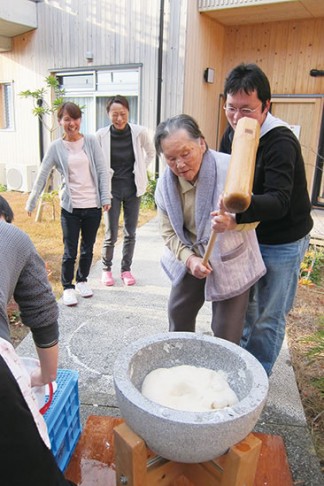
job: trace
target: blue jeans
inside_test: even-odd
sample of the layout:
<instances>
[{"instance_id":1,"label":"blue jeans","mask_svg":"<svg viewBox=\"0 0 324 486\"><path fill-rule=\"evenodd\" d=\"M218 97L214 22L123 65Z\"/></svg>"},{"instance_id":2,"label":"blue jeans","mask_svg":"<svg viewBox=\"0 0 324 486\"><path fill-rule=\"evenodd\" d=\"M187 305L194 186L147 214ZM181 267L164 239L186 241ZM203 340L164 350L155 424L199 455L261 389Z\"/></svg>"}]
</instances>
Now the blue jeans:
<instances>
[{"instance_id":1,"label":"blue jeans","mask_svg":"<svg viewBox=\"0 0 324 486\"><path fill-rule=\"evenodd\" d=\"M141 198L136 196L136 189L134 185L134 188L123 187L117 196L113 191L113 196L110 210L104 214L104 219L106 230L102 250L102 255L103 271L111 271L114 252L114 248L117 241L118 233L119 221L121 210L123 207L124 223L123 232L124 236L121 266L121 272L130 271L132 263L135 246L136 236L136 230L138 221Z\"/></svg>"},{"instance_id":2,"label":"blue jeans","mask_svg":"<svg viewBox=\"0 0 324 486\"><path fill-rule=\"evenodd\" d=\"M286 317L293 305L299 277L300 265L309 244L309 234L296 242L278 245L268 245L260 244L261 253L267 269L267 273L251 288L250 299L240 345L256 357L263 366L269 376L281 349L285 334Z\"/></svg>"},{"instance_id":3,"label":"blue jeans","mask_svg":"<svg viewBox=\"0 0 324 486\"><path fill-rule=\"evenodd\" d=\"M81 232L80 257L76 277L76 282L86 281L90 271L93 255L93 248L100 223L102 213L101 209L97 208L73 209L72 214L62 208L61 213L61 223L63 235L64 251L62 261L61 281L64 289L75 288L72 283L74 276L74 268L77 255L80 232Z\"/></svg>"}]
</instances>

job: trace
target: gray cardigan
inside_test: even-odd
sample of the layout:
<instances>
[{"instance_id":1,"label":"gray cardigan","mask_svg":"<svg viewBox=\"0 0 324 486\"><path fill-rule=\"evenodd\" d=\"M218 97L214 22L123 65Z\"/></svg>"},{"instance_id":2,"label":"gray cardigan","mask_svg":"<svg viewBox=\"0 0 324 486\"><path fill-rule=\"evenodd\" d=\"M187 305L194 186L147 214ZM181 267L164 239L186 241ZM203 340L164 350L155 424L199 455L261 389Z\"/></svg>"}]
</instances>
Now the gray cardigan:
<instances>
[{"instance_id":1,"label":"gray cardigan","mask_svg":"<svg viewBox=\"0 0 324 486\"><path fill-rule=\"evenodd\" d=\"M29 197L26 204L26 210L31 211L36 207L37 200L44 189L48 177L54 166L62 176L62 183L60 193L61 206L67 211L71 213L73 210L71 195L69 186L68 167L68 153L61 138L52 142L40 166L36 179ZM109 177L102 150L94 135L85 135L83 148L90 162L90 168L95 186L97 199L97 206L98 208L111 203L111 199Z\"/></svg>"},{"instance_id":2,"label":"gray cardigan","mask_svg":"<svg viewBox=\"0 0 324 486\"><path fill-rule=\"evenodd\" d=\"M168 167L158 182L155 196L157 205L168 217L175 233L181 242L191 248L196 247L199 254L203 256L211 231L210 212L217 208L218 199L224 188L225 180L230 156L209 150L204 155L197 182L195 211L195 216L197 235L197 240L194 245L187 239L184 226L183 216L177 180L179 180ZM262 259L256 236L255 230L241 231L233 230L218 234L210 259L213 272L207 277L205 290L206 300L213 301L224 300L239 295L249 288L262 276L267 272ZM182 279L187 271L185 264L176 258L174 254L166 247L160 263L171 280L173 285L177 285Z\"/></svg>"}]
</instances>

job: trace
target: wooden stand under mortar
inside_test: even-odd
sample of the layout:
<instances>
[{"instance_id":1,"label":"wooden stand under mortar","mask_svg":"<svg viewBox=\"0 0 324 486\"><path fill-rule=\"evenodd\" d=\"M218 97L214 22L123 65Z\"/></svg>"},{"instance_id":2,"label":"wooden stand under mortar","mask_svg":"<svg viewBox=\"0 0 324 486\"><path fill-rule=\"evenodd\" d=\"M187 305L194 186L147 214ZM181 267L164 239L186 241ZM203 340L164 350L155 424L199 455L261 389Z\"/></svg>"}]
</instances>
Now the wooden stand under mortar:
<instances>
[{"instance_id":1,"label":"wooden stand under mortar","mask_svg":"<svg viewBox=\"0 0 324 486\"><path fill-rule=\"evenodd\" d=\"M122 418L107 416L89 416L70 462L65 472L65 477L79 486L222 486L292 486L293 484L283 440L280 436L253 432L245 439L231 448L226 454L212 461L198 464L181 464L166 460L154 455L146 446L145 442L128 427Z\"/></svg>"},{"instance_id":2,"label":"wooden stand under mortar","mask_svg":"<svg viewBox=\"0 0 324 486\"><path fill-rule=\"evenodd\" d=\"M172 485L214 486L253 486L262 444L261 440L251 434L245 439L233 447L224 455L214 460L202 463L192 464L173 462L154 455L148 457L148 451L144 441L124 423L114 429L115 441L116 484L131 486L168 486Z\"/></svg>"}]
</instances>

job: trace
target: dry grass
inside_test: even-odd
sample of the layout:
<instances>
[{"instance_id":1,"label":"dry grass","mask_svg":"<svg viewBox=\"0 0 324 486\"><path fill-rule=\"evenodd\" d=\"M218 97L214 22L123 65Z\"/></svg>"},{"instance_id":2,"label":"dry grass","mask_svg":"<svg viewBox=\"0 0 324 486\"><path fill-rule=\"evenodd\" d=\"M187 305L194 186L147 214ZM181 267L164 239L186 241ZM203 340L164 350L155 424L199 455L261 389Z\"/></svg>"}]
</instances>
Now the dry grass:
<instances>
[{"instance_id":1,"label":"dry grass","mask_svg":"<svg viewBox=\"0 0 324 486\"><path fill-rule=\"evenodd\" d=\"M299 286L298 290L296 302L294 307L288 318L287 325L287 331L289 348L301 399L316 451L324 471L324 389L323 380L324 376L323 372L324 368L324 343L322 338L324 329L324 272L322 272L322 284L311 288ZM310 354L316 347L320 349L320 353L313 358ZM318 335L317 342L313 341Z\"/></svg>"}]
</instances>

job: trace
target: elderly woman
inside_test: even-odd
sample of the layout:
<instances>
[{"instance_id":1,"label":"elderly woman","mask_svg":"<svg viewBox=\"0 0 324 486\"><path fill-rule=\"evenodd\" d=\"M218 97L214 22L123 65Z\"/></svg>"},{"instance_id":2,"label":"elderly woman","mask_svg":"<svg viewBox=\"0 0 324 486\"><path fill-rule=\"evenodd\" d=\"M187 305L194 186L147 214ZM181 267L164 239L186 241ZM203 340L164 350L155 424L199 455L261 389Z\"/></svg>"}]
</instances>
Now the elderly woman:
<instances>
[{"instance_id":1,"label":"elderly woman","mask_svg":"<svg viewBox=\"0 0 324 486\"><path fill-rule=\"evenodd\" d=\"M260 253L254 229L243 228L236 224L232 215L223 211L219 214L213 210L217 209L224 186L230 156L209 149L196 121L190 116L182 114L160 123L155 134L155 146L158 154L163 154L167 167L157 184L156 197L162 236L167 247L160 263L173 283L168 304L169 330L194 332L198 313L206 300L212 301L212 320L211 325L214 335L238 344L241 337L248 300L250 287L266 272ZM215 232L219 233L208 264L203 265L203 258L211 230L211 216L213 211Z\"/></svg>"},{"instance_id":2,"label":"elderly woman","mask_svg":"<svg viewBox=\"0 0 324 486\"><path fill-rule=\"evenodd\" d=\"M93 249L103 210L108 211L111 203L109 184L109 178L102 151L94 135L83 135L80 131L82 113L79 106L71 102L66 102L59 109L57 115L59 123L63 129L63 137L52 142L43 160L26 206L29 216L35 207L37 200L45 186L48 175L54 167L61 173L63 180L61 194L61 223L63 235L64 249L62 264L61 278L63 289L63 303L68 306L75 306L78 302L75 290L83 297L87 298L93 295L92 290L87 283L93 256ZM74 283L74 268L77 255L79 239L81 234L80 256L76 276L76 283Z\"/></svg>"}]
</instances>

